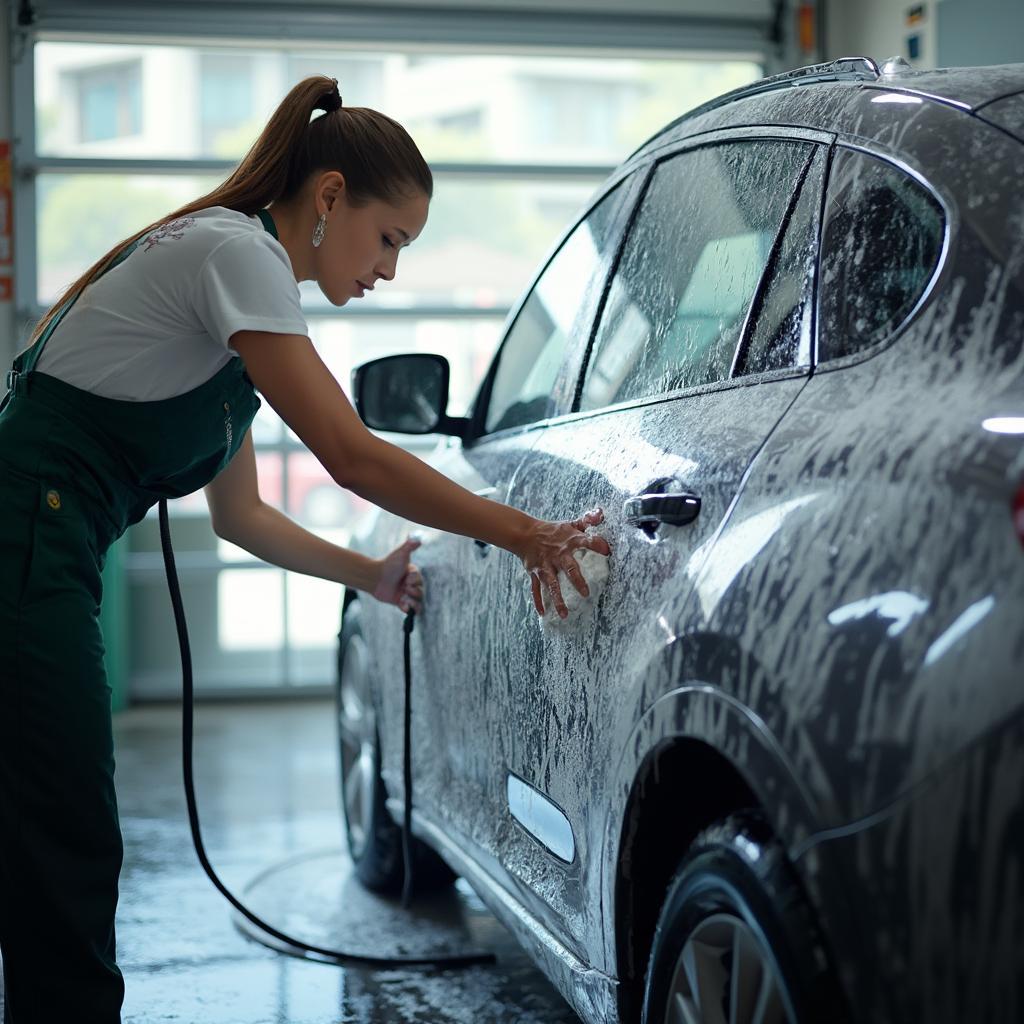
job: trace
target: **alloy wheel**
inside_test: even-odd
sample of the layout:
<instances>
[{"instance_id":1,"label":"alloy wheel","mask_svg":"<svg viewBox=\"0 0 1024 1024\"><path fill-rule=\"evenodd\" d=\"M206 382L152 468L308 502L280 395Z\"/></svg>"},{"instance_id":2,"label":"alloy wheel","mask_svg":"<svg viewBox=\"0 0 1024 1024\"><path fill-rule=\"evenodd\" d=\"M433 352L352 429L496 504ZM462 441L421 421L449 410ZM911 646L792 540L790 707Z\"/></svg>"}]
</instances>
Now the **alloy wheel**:
<instances>
[{"instance_id":1,"label":"alloy wheel","mask_svg":"<svg viewBox=\"0 0 1024 1024\"><path fill-rule=\"evenodd\" d=\"M674 968L665 1009L665 1024L796 1024L786 1008L785 990L773 960L762 942L744 920L731 914L718 913L703 920L687 939Z\"/></svg>"},{"instance_id":2,"label":"alloy wheel","mask_svg":"<svg viewBox=\"0 0 1024 1024\"><path fill-rule=\"evenodd\" d=\"M377 772L377 744L376 719L370 692L368 649L362 636L353 635L345 648L340 677L340 698L338 702L339 734L341 753L344 808L350 836L350 852L355 860L361 856L373 826L374 796Z\"/></svg>"}]
</instances>

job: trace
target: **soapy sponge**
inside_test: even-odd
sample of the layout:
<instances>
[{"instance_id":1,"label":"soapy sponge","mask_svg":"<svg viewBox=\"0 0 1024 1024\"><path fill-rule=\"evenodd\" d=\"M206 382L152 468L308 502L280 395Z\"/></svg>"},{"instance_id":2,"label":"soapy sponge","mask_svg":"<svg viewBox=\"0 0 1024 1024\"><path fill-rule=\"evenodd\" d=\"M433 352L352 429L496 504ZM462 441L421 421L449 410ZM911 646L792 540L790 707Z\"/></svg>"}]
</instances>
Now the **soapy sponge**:
<instances>
[{"instance_id":1,"label":"soapy sponge","mask_svg":"<svg viewBox=\"0 0 1024 1024\"><path fill-rule=\"evenodd\" d=\"M584 598L562 570L558 572L558 580L568 613L564 620L559 617L552 600L547 592L542 593L546 611L540 620L543 627L559 627L572 624L582 615L595 606L602 591L609 572L609 558L603 555L586 548L578 548L573 554L588 585L590 592L589 597Z\"/></svg>"}]
</instances>

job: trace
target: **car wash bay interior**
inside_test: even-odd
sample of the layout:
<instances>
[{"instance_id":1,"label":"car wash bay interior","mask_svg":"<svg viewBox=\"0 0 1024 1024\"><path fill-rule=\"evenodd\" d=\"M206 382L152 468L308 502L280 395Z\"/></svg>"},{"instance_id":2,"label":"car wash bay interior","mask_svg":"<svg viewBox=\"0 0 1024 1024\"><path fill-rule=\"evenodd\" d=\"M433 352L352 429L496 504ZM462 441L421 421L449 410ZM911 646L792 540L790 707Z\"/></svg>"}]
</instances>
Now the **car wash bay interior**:
<instances>
[{"instance_id":1,"label":"car wash bay interior","mask_svg":"<svg viewBox=\"0 0 1024 1024\"><path fill-rule=\"evenodd\" d=\"M405 123L431 163L437 186L428 229L406 256L397 280L357 308L334 309L307 283L301 291L313 342L344 388L355 365L391 352L444 352L452 365L452 415L464 413L501 337L503 323L547 252L608 173L661 126L695 105L768 74L866 49L877 59L901 52L922 67L1022 58L1001 52L1012 25L968 16L969 0L861 6L764 0L436 0L398 0L378 8L316 0L251 0L244 9L215 2L10 2L0 32L0 200L0 353L4 370L54 296L115 241L213 186L228 174L289 86L308 73L336 76L345 104L377 107ZM171 520L195 666L197 791L208 851L226 883L266 919L314 942L338 945L358 934L364 950L382 957L445 951L493 954L497 961L443 973L408 967L339 967L284 955L242 934L228 906L203 875L192 848L181 785L179 703L181 670L155 511L113 547L105 569L102 617L114 706L119 808L126 849L118 920L118 959L126 976L125 1022L172 1020L221 1024L429 1021L572 1022L576 1014L465 883L408 909L362 890L344 853L335 698L341 595L339 587L270 567L214 536L201 493L172 503ZM265 403L253 427L262 498L327 539L345 544L370 506L339 487ZM439 439L394 438L422 455Z\"/></svg>"}]
</instances>

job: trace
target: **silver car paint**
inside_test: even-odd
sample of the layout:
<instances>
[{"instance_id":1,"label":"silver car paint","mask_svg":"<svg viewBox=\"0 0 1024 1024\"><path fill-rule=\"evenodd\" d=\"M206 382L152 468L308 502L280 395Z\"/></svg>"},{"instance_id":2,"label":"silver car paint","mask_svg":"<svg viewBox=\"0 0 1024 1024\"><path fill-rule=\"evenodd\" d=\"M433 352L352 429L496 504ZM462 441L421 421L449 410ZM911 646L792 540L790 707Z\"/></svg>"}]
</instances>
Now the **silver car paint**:
<instances>
[{"instance_id":1,"label":"silver car paint","mask_svg":"<svg viewBox=\"0 0 1024 1024\"><path fill-rule=\"evenodd\" d=\"M951 928L982 945L1015 931L993 888L1010 868L984 876L986 917L948 901L955 870L945 858L899 859L892 844L943 842L962 821L976 834L998 833L1018 810L1008 790L1021 747L1010 743L996 775L1001 799L978 803L976 785L942 783L987 755L986 735L1020 708L1024 569L1007 501L1024 474L1020 439L992 434L980 426L988 415L1024 415L1024 302L1020 293L1024 246L1020 144L942 103L875 103L887 91L913 95L898 82L892 86L822 85L754 96L682 123L678 138L741 124L794 124L838 133L840 140L897 159L971 216L951 225L951 249L930 302L893 342L835 369L590 417L568 416L497 442L446 450L435 464L453 478L542 515L565 516L604 502L614 551L612 573L595 617L575 631L540 632L516 560L499 550L482 557L472 540L431 535L418 556L427 584L427 605L417 631L415 738L419 806L444 829L449 825L496 882L520 903L572 956L541 963L586 1020L608 1020L602 1003L576 985L573 959L616 978L616 883L621 867L621 826L633 781L650 752L671 736L696 736L727 754L743 774L796 861L825 925L851 917L841 876L886 890L856 908L859 928L840 927L835 959L870 1020L925 1002L936 1020L963 1019L939 972ZM699 528L652 543L623 527L620 500L658 475L685 474L687 457L709 475ZM544 853L502 812L505 767L513 767L565 809L574 827L579 854L568 868ZM366 623L379 665L388 787L400 794L400 615L377 606ZM383 552L408 528L382 514L367 549ZM699 409L703 436L696 442L673 421L680 401ZM902 881L920 927L908 932L890 888ZM917 966L924 991L892 992L906 981L901 965ZM969 104L992 98L991 88L971 81L959 92ZM906 864L919 874L879 885L880 873ZM939 90L945 78L913 84ZM944 913L948 928L926 927Z\"/></svg>"}]
</instances>

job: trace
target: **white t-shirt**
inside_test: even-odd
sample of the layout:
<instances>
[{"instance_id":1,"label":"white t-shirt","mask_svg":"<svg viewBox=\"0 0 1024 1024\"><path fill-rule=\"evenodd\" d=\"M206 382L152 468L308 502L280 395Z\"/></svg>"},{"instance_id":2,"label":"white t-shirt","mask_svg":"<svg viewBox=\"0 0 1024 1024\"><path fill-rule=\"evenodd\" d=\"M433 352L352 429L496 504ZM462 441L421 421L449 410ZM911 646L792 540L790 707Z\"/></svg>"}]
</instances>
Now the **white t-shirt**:
<instances>
[{"instance_id":1,"label":"white t-shirt","mask_svg":"<svg viewBox=\"0 0 1024 1024\"><path fill-rule=\"evenodd\" d=\"M229 347L228 338L239 329L305 335L309 333L301 310L298 286L286 250L263 226L258 218L214 206L161 226L124 261L88 286L51 335L35 368L87 391L109 398L133 401L158 400L182 394L206 382L237 354Z\"/></svg>"}]
</instances>

